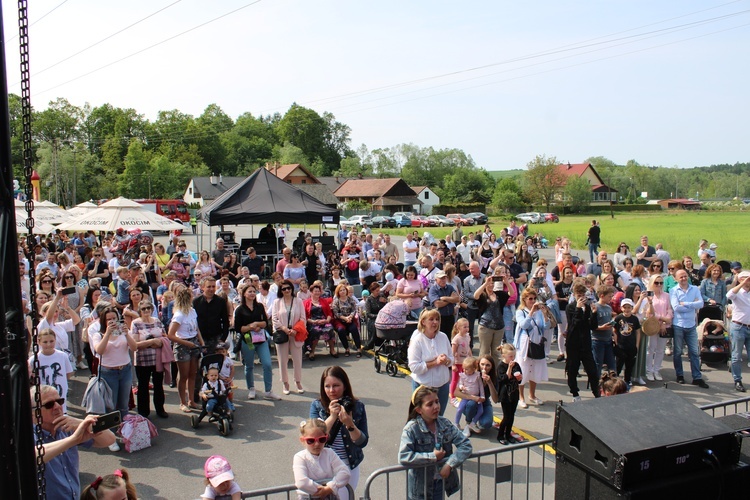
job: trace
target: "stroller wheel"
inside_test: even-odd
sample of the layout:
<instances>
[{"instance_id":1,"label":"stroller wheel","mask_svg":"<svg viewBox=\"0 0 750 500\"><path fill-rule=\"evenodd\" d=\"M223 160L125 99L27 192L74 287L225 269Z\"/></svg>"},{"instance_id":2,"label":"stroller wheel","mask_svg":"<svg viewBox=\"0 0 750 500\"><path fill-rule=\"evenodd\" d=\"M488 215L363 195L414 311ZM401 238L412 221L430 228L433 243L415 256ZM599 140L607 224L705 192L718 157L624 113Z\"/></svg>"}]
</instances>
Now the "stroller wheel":
<instances>
[{"instance_id":1,"label":"stroller wheel","mask_svg":"<svg viewBox=\"0 0 750 500\"><path fill-rule=\"evenodd\" d=\"M228 419L227 418L223 418L218 421L218 425L219 431L222 436L227 436L230 434L231 430L231 425Z\"/></svg>"},{"instance_id":2,"label":"stroller wheel","mask_svg":"<svg viewBox=\"0 0 750 500\"><path fill-rule=\"evenodd\" d=\"M397 369L397 364L392 360L388 360L387 364L386 365L386 372L389 376L394 377L396 376L398 370Z\"/></svg>"},{"instance_id":3,"label":"stroller wheel","mask_svg":"<svg viewBox=\"0 0 750 500\"><path fill-rule=\"evenodd\" d=\"M382 363L378 355L375 355L373 359L374 361L374 367L376 372L379 373L381 372L382 364Z\"/></svg>"},{"instance_id":4,"label":"stroller wheel","mask_svg":"<svg viewBox=\"0 0 750 500\"><path fill-rule=\"evenodd\" d=\"M191 427L195 429L196 429L199 427L199 423L197 415L191 415Z\"/></svg>"}]
</instances>

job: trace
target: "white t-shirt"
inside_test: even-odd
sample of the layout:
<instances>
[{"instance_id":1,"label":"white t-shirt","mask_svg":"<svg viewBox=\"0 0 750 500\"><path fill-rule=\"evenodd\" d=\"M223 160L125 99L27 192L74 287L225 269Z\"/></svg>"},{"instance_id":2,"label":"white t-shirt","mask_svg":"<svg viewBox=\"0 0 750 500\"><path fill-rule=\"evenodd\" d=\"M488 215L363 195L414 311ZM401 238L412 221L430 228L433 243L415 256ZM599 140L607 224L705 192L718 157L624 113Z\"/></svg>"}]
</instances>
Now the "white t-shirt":
<instances>
[{"instance_id":1,"label":"white t-shirt","mask_svg":"<svg viewBox=\"0 0 750 500\"><path fill-rule=\"evenodd\" d=\"M417 259L418 246L417 242L413 240L410 242L407 240L403 242L404 260L405 262L410 261L416 261Z\"/></svg>"},{"instance_id":2,"label":"white t-shirt","mask_svg":"<svg viewBox=\"0 0 750 500\"><path fill-rule=\"evenodd\" d=\"M43 329L48 328L55 332L56 338L55 348L64 352L69 350L69 345L67 332L75 332L75 326L71 318L70 319L52 324L48 323L44 317L38 324L38 330L40 331Z\"/></svg>"},{"instance_id":3,"label":"white t-shirt","mask_svg":"<svg viewBox=\"0 0 750 500\"><path fill-rule=\"evenodd\" d=\"M183 312L175 310L174 314L172 318L172 323L178 323L179 327L176 332L176 336L181 339L189 339L194 337L198 334L197 314L192 307L187 315Z\"/></svg>"},{"instance_id":4,"label":"white t-shirt","mask_svg":"<svg viewBox=\"0 0 750 500\"><path fill-rule=\"evenodd\" d=\"M67 354L56 349L54 353L50 355L42 354L41 349L38 355L39 363L39 371L40 383L54 387L62 398L67 398L68 384L68 374L73 373L74 370ZM29 371L32 372L34 356L33 355L28 358ZM67 412L66 406L63 404L63 411Z\"/></svg>"},{"instance_id":5,"label":"white t-shirt","mask_svg":"<svg viewBox=\"0 0 750 500\"><path fill-rule=\"evenodd\" d=\"M201 496L207 499L215 499L218 495L215 489L209 484L206 488L204 492ZM230 489L225 495L230 496L236 493L241 493L242 491L239 485L233 480Z\"/></svg>"}]
</instances>

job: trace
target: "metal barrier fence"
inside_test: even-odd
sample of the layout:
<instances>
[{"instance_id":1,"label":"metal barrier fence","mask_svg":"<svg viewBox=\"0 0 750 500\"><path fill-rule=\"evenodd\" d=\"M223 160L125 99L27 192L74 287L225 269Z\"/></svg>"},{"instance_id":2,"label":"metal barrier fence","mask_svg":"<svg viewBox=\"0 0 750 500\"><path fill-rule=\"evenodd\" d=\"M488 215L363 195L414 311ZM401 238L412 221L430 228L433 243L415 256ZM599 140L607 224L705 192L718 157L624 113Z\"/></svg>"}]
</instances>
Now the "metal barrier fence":
<instances>
[{"instance_id":1,"label":"metal barrier fence","mask_svg":"<svg viewBox=\"0 0 750 500\"><path fill-rule=\"evenodd\" d=\"M552 438L538 440L476 452L471 455L458 470L461 483L459 498L494 499L532 498L537 499L554 498L554 478L555 464L553 455L545 446L552 443ZM366 480L363 500L373 500L399 498L407 498L407 470L425 468L424 466L412 467L399 465L377 469Z\"/></svg>"},{"instance_id":2,"label":"metal barrier fence","mask_svg":"<svg viewBox=\"0 0 750 500\"><path fill-rule=\"evenodd\" d=\"M724 402L716 403L705 405L699 407L702 411L710 412L712 417L716 418L718 412L720 417L745 412L750 412L750 396Z\"/></svg>"},{"instance_id":3,"label":"metal barrier fence","mask_svg":"<svg viewBox=\"0 0 750 500\"><path fill-rule=\"evenodd\" d=\"M266 499L273 498L285 498L288 500L297 499L297 490L296 486L292 484L293 485L287 485L265 488L244 492L242 492L241 499L253 498L262 498ZM349 494L349 498L353 500L355 498L353 489L348 485L345 486Z\"/></svg>"}]
</instances>

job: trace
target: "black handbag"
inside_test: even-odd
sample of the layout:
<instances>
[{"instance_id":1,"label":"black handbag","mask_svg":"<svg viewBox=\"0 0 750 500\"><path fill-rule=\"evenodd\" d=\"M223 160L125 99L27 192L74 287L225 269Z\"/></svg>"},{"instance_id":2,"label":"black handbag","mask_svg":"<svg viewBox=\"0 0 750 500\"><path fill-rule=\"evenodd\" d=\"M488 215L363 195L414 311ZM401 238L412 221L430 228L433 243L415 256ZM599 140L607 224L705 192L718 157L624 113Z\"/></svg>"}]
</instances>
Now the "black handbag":
<instances>
[{"instance_id":1,"label":"black handbag","mask_svg":"<svg viewBox=\"0 0 750 500\"><path fill-rule=\"evenodd\" d=\"M280 329L273 332L273 340L275 344L283 344L289 342L289 337L287 333ZM288 328L291 328L291 323L290 325L292 312L294 302L292 300L288 313L288 318L287 322L288 324Z\"/></svg>"},{"instance_id":2,"label":"black handbag","mask_svg":"<svg viewBox=\"0 0 750 500\"><path fill-rule=\"evenodd\" d=\"M544 343L547 339L543 338L541 343L536 343L529 341L527 355L528 359L539 360L545 359L546 356L545 353Z\"/></svg>"}]
</instances>

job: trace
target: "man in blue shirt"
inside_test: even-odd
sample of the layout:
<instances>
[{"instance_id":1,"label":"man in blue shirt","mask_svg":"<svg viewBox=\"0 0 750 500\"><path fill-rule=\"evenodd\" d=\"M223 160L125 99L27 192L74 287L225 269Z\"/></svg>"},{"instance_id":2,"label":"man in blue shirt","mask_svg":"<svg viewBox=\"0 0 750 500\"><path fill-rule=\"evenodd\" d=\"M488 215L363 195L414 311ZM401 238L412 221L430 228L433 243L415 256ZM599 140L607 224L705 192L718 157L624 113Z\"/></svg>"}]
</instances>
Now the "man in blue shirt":
<instances>
[{"instance_id":1,"label":"man in blue shirt","mask_svg":"<svg viewBox=\"0 0 750 500\"><path fill-rule=\"evenodd\" d=\"M687 272L681 268L674 274L679 285L669 290L670 300L674 315L672 324L674 332L674 342L673 361L678 384L684 384L685 380L683 375L682 356L683 344L687 344L692 378L692 384L707 390L708 386L702 378L700 357L696 326L697 311L702 308L704 303L699 288L690 284Z\"/></svg>"},{"instance_id":2,"label":"man in blue shirt","mask_svg":"<svg viewBox=\"0 0 750 500\"><path fill-rule=\"evenodd\" d=\"M435 275L436 281L434 285L430 287L428 294L429 301L432 306L439 311L441 320L440 326L440 330L451 338L452 329L455 322L455 306L459 303L460 299L459 295L451 284L447 284L447 277L446 273L442 271L438 271Z\"/></svg>"},{"instance_id":3,"label":"man in blue shirt","mask_svg":"<svg viewBox=\"0 0 750 500\"><path fill-rule=\"evenodd\" d=\"M43 442L45 469L46 495L47 500L67 500L80 498L80 488L78 446L91 447L106 447L115 443L115 436L111 431L106 430L93 434L91 430L98 417L91 415L82 420L63 414L64 400L53 386L43 385L40 387L42 423L41 430ZM31 393L32 405L35 397L36 388L32 388Z\"/></svg>"}]
</instances>

